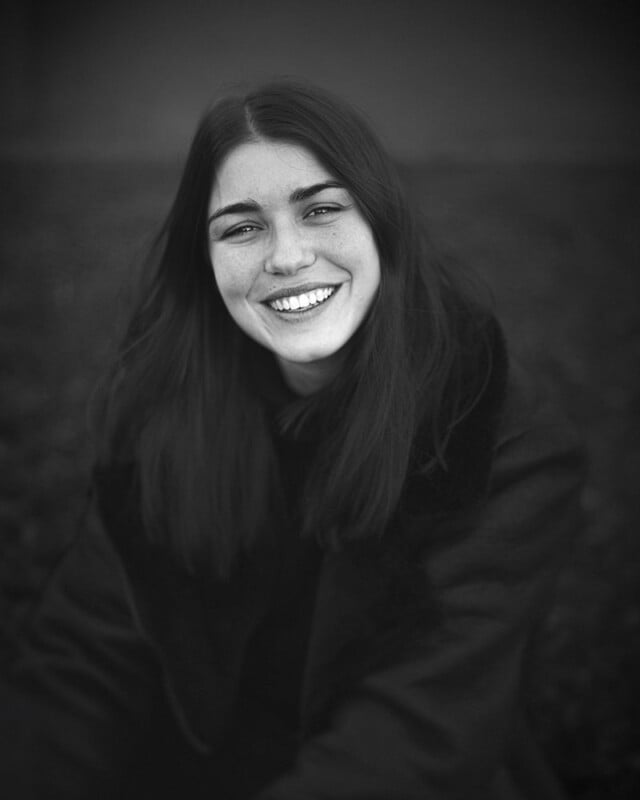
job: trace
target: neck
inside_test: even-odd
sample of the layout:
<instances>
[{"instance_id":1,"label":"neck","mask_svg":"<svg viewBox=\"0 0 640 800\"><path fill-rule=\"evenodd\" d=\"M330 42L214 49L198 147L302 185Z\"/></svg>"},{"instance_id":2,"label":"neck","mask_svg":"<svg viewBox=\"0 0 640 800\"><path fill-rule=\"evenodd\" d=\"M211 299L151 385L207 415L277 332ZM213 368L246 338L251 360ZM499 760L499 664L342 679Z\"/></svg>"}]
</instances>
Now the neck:
<instances>
[{"instance_id":1,"label":"neck","mask_svg":"<svg viewBox=\"0 0 640 800\"><path fill-rule=\"evenodd\" d=\"M338 354L325 359L306 363L292 362L277 357L278 364L287 385L293 392L301 396L310 396L323 388L333 379L340 369L344 357Z\"/></svg>"}]
</instances>

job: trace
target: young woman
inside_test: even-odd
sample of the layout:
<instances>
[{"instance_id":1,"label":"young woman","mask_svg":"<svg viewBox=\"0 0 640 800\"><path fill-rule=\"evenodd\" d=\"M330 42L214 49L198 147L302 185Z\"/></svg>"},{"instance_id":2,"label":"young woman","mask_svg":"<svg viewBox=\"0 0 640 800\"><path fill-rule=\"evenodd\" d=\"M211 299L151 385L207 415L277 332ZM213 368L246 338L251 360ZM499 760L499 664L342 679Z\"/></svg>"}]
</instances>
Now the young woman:
<instances>
[{"instance_id":1,"label":"young woman","mask_svg":"<svg viewBox=\"0 0 640 800\"><path fill-rule=\"evenodd\" d=\"M5 678L11 733L2 756L13 797L205 797L274 800L347 799L551 798L561 796L528 731L522 700L533 635L576 524L582 457L562 424L508 360L499 324L455 274L431 255L391 163L365 122L349 106L317 89L282 82L219 101L197 128L182 179L96 413L100 447L92 506L78 535L55 569L10 656Z\"/></svg>"}]
</instances>

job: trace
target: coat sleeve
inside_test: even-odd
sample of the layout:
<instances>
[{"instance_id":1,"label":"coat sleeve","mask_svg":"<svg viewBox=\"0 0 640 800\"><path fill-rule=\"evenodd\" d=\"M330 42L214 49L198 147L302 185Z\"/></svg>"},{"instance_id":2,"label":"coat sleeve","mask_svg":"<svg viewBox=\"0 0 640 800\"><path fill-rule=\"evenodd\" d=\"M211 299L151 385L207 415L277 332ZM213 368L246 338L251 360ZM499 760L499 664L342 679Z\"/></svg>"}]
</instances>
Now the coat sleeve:
<instances>
[{"instance_id":1,"label":"coat sleeve","mask_svg":"<svg viewBox=\"0 0 640 800\"><path fill-rule=\"evenodd\" d=\"M1 722L0 783L4 796L18 800L120 797L119 783L139 745L157 689L154 661L149 648L135 628L127 598L122 569L97 516L91 510L76 537L51 574L39 598L5 658L0 681Z\"/></svg>"},{"instance_id":2,"label":"coat sleeve","mask_svg":"<svg viewBox=\"0 0 640 800\"><path fill-rule=\"evenodd\" d=\"M528 643L549 599L554 580L580 521L580 490L584 472L582 454L566 426L544 408L526 409L518 396L507 409L495 454L489 498L473 525L457 531L429 531L434 543L425 557L425 571L432 584L440 611L439 622L422 636L420 642L397 662L362 679L335 711L328 729L302 745L294 769L261 792L258 800L389 800L446 800L484 796L506 757L516 721L519 692Z\"/></svg>"}]
</instances>

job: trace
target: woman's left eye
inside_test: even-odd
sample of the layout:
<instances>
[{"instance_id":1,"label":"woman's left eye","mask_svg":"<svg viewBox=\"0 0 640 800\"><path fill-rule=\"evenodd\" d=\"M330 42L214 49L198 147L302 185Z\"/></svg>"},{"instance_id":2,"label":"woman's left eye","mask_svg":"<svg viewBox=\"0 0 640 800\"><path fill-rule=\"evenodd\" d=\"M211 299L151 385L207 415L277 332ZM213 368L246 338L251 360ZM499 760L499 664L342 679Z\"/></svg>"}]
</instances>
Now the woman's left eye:
<instances>
[{"instance_id":1,"label":"woman's left eye","mask_svg":"<svg viewBox=\"0 0 640 800\"><path fill-rule=\"evenodd\" d=\"M341 209L338 207L332 206L328 206L324 205L315 207L309 210L305 216L305 218L314 217L319 217L330 216L331 214L339 212Z\"/></svg>"}]
</instances>

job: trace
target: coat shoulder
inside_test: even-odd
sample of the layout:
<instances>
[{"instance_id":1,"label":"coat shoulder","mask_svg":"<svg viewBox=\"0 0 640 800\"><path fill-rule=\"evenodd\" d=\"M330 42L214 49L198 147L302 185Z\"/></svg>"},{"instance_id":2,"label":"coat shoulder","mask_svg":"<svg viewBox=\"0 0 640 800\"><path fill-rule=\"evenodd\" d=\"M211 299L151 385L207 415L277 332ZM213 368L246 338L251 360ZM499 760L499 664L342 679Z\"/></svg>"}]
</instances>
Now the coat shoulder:
<instances>
[{"instance_id":1,"label":"coat shoulder","mask_svg":"<svg viewBox=\"0 0 640 800\"><path fill-rule=\"evenodd\" d=\"M587 467L586 449L577 429L553 393L542 382L538 381L517 361L512 358L507 382L504 403L494 444L491 484L495 486L496 476L505 472L505 464L517 454L520 461L529 461L533 465L544 460L550 473L558 466L574 474L576 486L580 486L584 483Z\"/></svg>"}]
</instances>

